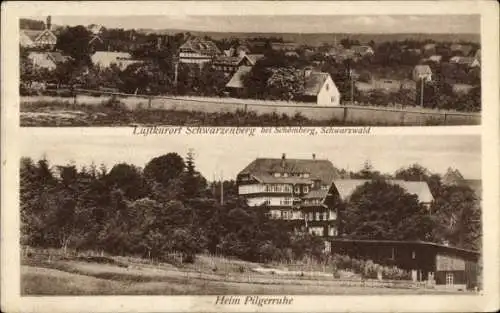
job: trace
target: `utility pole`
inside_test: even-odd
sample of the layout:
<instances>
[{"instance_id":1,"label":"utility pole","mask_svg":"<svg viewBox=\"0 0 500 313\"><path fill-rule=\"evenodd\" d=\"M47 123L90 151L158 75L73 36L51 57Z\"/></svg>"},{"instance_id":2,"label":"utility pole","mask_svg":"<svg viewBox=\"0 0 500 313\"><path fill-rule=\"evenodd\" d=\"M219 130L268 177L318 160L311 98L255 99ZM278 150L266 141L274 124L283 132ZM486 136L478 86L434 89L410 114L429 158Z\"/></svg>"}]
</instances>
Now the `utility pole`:
<instances>
[{"instance_id":1,"label":"utility pole","mask_svg":"<svg viewBox=\"0 0 500 313\"><path fill-rule=\"evenodd\" d=\"M423 107L424 93L424 77L422 77L421 80L421 86L420 101L420 106Z\"/></svg>"},{"instance_id":2,"label":"utility pole","mask_svg":"<svg viewBox=\"0 0 500 313\"><path fill-rule=\"evenodd\" d=\"M223 172L221 171L220 181L221 187L220 202L222 206L224 202L223 184Z\"/></svg>"}]
</instances>

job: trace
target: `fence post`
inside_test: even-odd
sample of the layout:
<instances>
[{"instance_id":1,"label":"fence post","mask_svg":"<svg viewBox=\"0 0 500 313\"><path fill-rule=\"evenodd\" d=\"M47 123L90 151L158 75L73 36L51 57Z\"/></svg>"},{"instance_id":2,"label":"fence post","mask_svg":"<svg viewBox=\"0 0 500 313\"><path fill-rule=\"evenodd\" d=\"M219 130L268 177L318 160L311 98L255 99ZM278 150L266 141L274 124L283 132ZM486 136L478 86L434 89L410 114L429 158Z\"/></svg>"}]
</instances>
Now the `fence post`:
<instances>
[{"instance_id":1,"label":"fence post","mask_svg":"<svg viewBox=\"0 0 500 313\"><path fill-rule=\"evenodd\" d=\"M73 107L76 108L77 104L77 94L75 91L74 96L73 103Z\"/></svg>"},{"instance_id":2,"label":"fence post","mask_svg":"<svg viewBox=\"0 0 500 313\"><path fill-rule=\"evenodd\" d=\"M152 98L151 94L148 98L148 109L151 109L152 103Z\"/></svg>"},{"instance_id":3,"label":"fence post","mask_svg":"<svg viewBox=\"0 0 500 313\"><path fill-rule=\"evenodd\" d=\"M244 110L245 116L247 113L247 108L248 104L246 102L244 105Z\"/></svg>"},{"instance_id":4,"label":"fence post","mask_svg":"<svg viewBox=\"0 0 500 313\"><path fill-rule=\"evenodd\" d=\"M447 123L447 114L445 111L444 116L443 124L446 125Z\"/></svg>"},{"instance_id":5,"label":"fence post","mask_svg":"<svg viewBox=\"0 0 500 313\"><path fill-rule=\"evenodd\" d=\"M348 108L344 106L343 115L343 122L345 123L347 119L348 112Z\"/></svg>"}]
</instances>

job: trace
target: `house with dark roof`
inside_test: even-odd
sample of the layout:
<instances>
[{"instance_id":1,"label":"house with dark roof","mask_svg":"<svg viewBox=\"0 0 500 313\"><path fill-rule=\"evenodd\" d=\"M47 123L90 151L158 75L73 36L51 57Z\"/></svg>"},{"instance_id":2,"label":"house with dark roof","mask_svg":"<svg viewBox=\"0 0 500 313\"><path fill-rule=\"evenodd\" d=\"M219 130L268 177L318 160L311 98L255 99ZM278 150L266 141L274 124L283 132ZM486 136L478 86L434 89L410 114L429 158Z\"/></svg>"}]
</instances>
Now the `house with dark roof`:
<instances>
[{"instance_id":1,"label":"house with dark roof","mask_svg":"<svg viewBox=\"0 0 500 313\"><path fill-rule=\"evenodd\" d=\"M340 172L333 165L329 160L317 159L313 153L312 159L288 159L284 153L281 159L265 158L257 158L244 168L237 176L238 193L247 200L248 206L265 206L269 208L269 214L272 218L288 220L295 230L306 230L312 234L324 237L335 237L338 233L337 216L338 212L349 199L354 191L359 187L371 181L362 179L342 179ZM428 208L434 199L426 182L420 181L388 180L387 182L401 187L408 193L416 196L420 203Z\"/></svg>"},{"instance_id":2,"label":"house with dark roof","mask_svg":"<svg viewBox=\"0 0 500 313\"><path fill-rule=\"evenodd\" d=\"M290 221L290 226L297 230L301 229L320 236L337 236L337 210L331 202L332 181L339 177L338 171L329 160L316 159L314 153L311 159L288 159L284 153L281 159L265 158L257 158L248 165L237 175L238 193L247 200L248 206L265 206L269 208L269 214L272 218Z\"/></svg>"},{"instance_id":3,"label":"house with dark roof","mask_svg":"<svg viewBox=\"0 0 500 313\"><path fill-rule=\"evenodd\" d=\"M261 55L252 55L242 54L238 56L219 56L214 59L212 65L215 69L223 72L227 74L233 74L237 71L239 67L244 66L250 66L250 67L255 65L257 61L264 57Z\"/></svg>"},{"instance_id":4,"label":"house with dark roof","mask_svg":"<svg viewBox=\"0 0 500 313\"><path fill-rule=\"evenodd\" d=\"M316 72L310 69L304 69L304 82L305 80L304 90L301 97L300 95L297 100L305 102L313 102L320 106L340 106L340 93L337 87L331 77L329 73L321 72Z\"/></svg>"},{"instance_id":5,"label":"house with dark roof","mask_svg":"<svg viewBox=\"0 0 500 313\"><path fill-rule=\"evenodd\" d=\"M25 48L35 48L51 50L54 48L57 42L57 36L52 32L51 27L51 18L52 17L48 16L46 21L44 30L40 30L20 29L20 45Z\"/></svg>"},{"instance_id":6,"label":"house with dark roof","mask_svg":"<svg viewBox=\"0 0 500 313\"><path fill-rule=\"evenodd\" d=\"M202 65L206 63L210 62L216 57L222 54L221 52L214 42L197 38L192 39L188 39L179 49L179 61L182 63L195 64Z\"/></svg>"}]
</instances>

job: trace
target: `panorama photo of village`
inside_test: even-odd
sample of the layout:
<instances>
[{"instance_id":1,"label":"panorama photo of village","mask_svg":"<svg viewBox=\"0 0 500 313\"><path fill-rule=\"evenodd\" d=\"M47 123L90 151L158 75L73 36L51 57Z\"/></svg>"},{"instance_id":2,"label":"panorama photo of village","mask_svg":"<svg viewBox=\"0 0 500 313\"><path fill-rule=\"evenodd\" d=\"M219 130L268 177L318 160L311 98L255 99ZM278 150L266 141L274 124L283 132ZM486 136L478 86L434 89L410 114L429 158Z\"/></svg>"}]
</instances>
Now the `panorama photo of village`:
<instances>
[{"instance_id":1,"label":"panorama photo of village","mask_svg":"<svg viewBox=\"0 0 500 313\"><path fill-rule=\"evenodd\" d=\"M54 16L20 18L20 126L112 126L147 125L259 126L396 126L475 125L481 124L481 55L479 15L383 15L361 16L344 16Z\"/></svg>"},{"instance_id":2,"label":"panorama photo of village","mask_svg":"<svg viewBox=\"0 0 500 313\"><path fill-rule=\"evenodd\" d=\"M56 295L218 295L216 304L231 304L231 295L353 295L421 294L478 295L482 291L481 144L479 135L338 136L332 141L320 136L269 136L263 146L261 138L244 136L180 136L166 142L163 138L127 136L118 141L116 135L97 132L76 138L78 128L61 132L57 129L38 128L36 133L25 127L22 133L20 172L21 266L21 294L25 296Z\"/></svg>"}]
</instances>

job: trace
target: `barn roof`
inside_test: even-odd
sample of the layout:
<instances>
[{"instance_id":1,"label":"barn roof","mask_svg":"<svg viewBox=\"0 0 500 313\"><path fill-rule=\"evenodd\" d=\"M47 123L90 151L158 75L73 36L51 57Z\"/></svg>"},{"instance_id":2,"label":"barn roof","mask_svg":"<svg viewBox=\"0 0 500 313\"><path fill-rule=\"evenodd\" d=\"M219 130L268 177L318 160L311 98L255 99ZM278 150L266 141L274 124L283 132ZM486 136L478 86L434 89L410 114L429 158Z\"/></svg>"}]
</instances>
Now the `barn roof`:
<instances>
[{"instance_id":1,"label":"barn roof","mask_svg":"<svg viewBox=\"0 0 500 313\"><path fill-rule=\"evenodd\" d=\"M420 181L389 180L387 182L391 184L397 185L404 189L408 193L417 195L419 201L425 203L430 203L434 199L426 182ZM372 181L368 179L345 179L341 180L336 180L333 182L338 192L341 199L345 201L349 198L356 189L356 188L365 184Z\"/></svg>"},{"instance_id":2,"label":"barn roof","mask_svg":"<svg viewBox=\"0 0 500 313\"><path fill-rule=\"evenodd\" d=\"M329 160L311 159L291 159L257 158L241 171L240 174L249 174L266 183L311 183L316 179L320 180L322 184L327 185L331 184L333 180L339 176L338 172ZM307 178L294 176L290 177L275 177L271 174L276 172L281 173L308 173L311 175Z\"/></svg>"}]
</instances>

